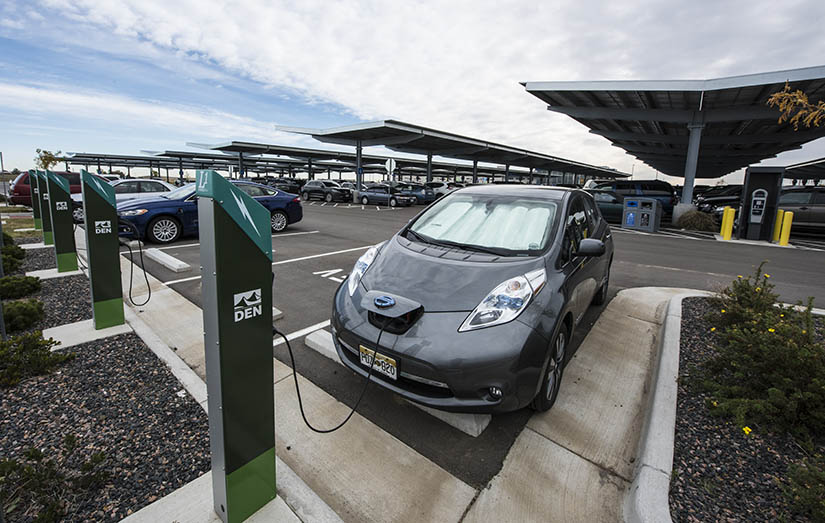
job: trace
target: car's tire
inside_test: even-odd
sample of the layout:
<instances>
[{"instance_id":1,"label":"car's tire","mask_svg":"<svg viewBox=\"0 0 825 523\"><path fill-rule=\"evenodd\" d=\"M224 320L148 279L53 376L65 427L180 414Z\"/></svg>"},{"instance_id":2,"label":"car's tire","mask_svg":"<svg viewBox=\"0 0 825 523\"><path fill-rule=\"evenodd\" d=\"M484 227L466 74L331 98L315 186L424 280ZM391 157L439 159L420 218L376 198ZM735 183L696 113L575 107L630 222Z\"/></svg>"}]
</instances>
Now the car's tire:
<instances>
[{"instance_id":1,"label":"car's tire","mask_svg":"<svg viewBox=\"0 0 825 523\"><path fill-rule=\"evenodd\" d=\"M395 207L397 206L397 202L396 198L390 198L389 202L389 206L394 208Z\"/></svg>"},{"instance_id":2,"label":"car's tire","mask_svg":"<svg viewBox=\"0 0 825 523\"><path fill-rule=\"evenodd\" d=\"M542 412L549 410L554 404L557 398L563 374L567 344L567 329L562 325L550 346L551 354L544 374L542 378L541 386L538 393L531 403L531 409Z\"/></svg>"},{"instance_id":3,"label":"car's tire","mask_svg":"<svg viewBox=\"0 0 825 523\"><path fill-rule=\"evenodd\" d=\"M362 205L367 205L369 204L369 200L368 197L365 196L361 198L361 201Z\"/></svg>"},{"instance_id":4,"label":"car's tire","mask_svg":"<svg viewBox=\"0 0 825 523\"><path fill-rule=\"evenodd\" d=\"M72 217L74 222L77 223L83 223L84 219L83 207L81 206L74 206L72 212Z\"/></svg>"},{"instance_id":5,"label":"car's tire","mask_svg":"<svg viewBox=\"0 0 825 523\"><path fill-rule=\"evenodd\" d=\"M147 228L147 238L154 243L167 244L175 241L180 237L182 232L180 222L176 219L170 216L159 216L151 221Z\"/></svg>"},{"instance_id":6,"label":"car's tire","mask_svg":"<svg viewBox=\"0 0 825 523\"><path fill-rule=\"evenodd\" d=\"M603 305L607 300L609 289L610 266L609 264L608 268L604 283L596 293L592 301L592 304L598 306Z\"/></svg>"},{"instance_id":7,"label":"car's tire","mask_svg":"<svg viewBox=\"0 0 825 523\"><path fill-rule=\"evenodd\" d=\"M284 231L288 226L288 217L283 211L277 210L271 213L271 228L272 232L278 233Z\"/></svg>"},{"instance_id":8,"label":"car's tire","mask_svg":"<svg viewBox=\"0 0 825 523\"><path fill-rule=\"evenodd\" d=\"M332 193L327 193L325 196L325 200L328 204L329 203L333 202L333 198L334 200Z\"/></svg>"},{"instance_id":9,"label":"car's tire","mask_svg":"<svg viewBox=\"0 0 825 523\"><path fill-rule=\"evenodd\" d=\"M310 195L307 191L303 192L301 198L305 201L309 201L310 199Z\"/></svg>"}]
</instances>

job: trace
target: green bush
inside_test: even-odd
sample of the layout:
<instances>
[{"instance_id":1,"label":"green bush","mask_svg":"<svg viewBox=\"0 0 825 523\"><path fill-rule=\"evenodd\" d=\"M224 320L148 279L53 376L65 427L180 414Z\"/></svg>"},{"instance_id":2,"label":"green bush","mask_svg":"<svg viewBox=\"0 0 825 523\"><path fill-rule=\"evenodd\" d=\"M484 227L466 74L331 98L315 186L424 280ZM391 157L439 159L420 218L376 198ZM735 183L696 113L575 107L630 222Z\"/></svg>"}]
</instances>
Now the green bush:
<instances>
[{"instance_id":1,"label":"green bush","mask_svg":"<svg viewBox=\"0 0 825 523\"><path fill-rule=\"evenodd\" d=\"M4 243L2 250L2 255L12 257L22 261L26 257L25 250L21 247L12 243Z\"/></svg>"},{"instance_id":2,"label":"green bush","mask_svg":"<svg viewBox=\"0 0 825 523\"><path fill-rule=\"evenodd\" d=\"M2 259L4 274L11 274L16 272L20 269L22 262L20 259L10 256L6 254L2 254Z\"/></svg>"},{"instance_id":3,"label":"green bush","mask_svg":"<svg viewBox=\"0 0 825 523\"><path fill-rule=\"evenodd\" d=\"M101 452L93 453L86 459L73 456L79 447L77 438L70 434L64 437L63 448L56 456L48 457L41 450L34 448L27 449L22 460L6 459L0 461L0 521L33 520L39 522L54 522L62 520L73 507L72 502L83 493L99 488L104 485L110 473L106 468L106 455Z\"/></svg>"},{"instance_id":4,"label":"green bush","mask_svg":"<svg viewBox=\"0 0 825 523\"><path fill-rule=\"evenodd\" d=\"M732 417L741 425L762 423L774 429L788 432L807 443L825 430L825 344L816 341L811 311L812 298L804 311L776 306L776 296L767 274L761 273L761 264L754 276L737 279L714 300L715 310L707 318L719 332L719 341L715 355L704 364L702 382L715 401L714 413Z\"/></svg>"},{"instance_id":5,"label":"green bush","mask_svg":"<svg viewBox=\"0 0 825 523\"><path fill-rule=\"evenodd\" d=\"M42 319L44 315L44 308L43 303L35 299L10 301L3 304L3 314L7 331L12 332L26 329L34 325Z\"/></svg>"},{"instance_id":6,"label":"green bush","mask_svg":"<svg viewBox=\"0 0 825 523\"><path fill-rule=\"evenodd\" d=\"M811 458L805 458L801 464L792 464L789 468L787 485L783 485L784 492L791 502L796 513L809 518L813 521L825 521L825 456L816 455Z\"/></svg>"},{"instance_id":7,"label":"green bush","mask_svg":"<svg viewBox=\"0 0 825 523\"><path fill-rule=\"evenodd\" d=\"M2 235L3 239L3 245L10 245L15 244L13 237L9 234L5 232L4 231Z\"/></svg>"},{"instance_id":8,"label":"green bush","mask_svg":"<svg viewBox=\"0 0 825 523\"><path fill-rule=\"evenodd\" d=\"M684 229L702 231L717 231L718 228L712 215L696 210L692 210L686 212L679 217L677 224L678 227Z\"/></svg>"},{"instance_id":9,"label":"green bush","mask_svg":"<svg viewBox=\"0 0 825 523\"><path fill-rule=\"evenodd\" d=\"M51 352L52 347L56 346L57 342L52 339L43 339L40 332L36 332L13 337L5 341L0 341L0 387L7 387L14 386L22 380L32 377L49 373L57 366L74 358L74 353L67 353Z\"/></svg>"},{"instance_id":10,"label":"green bush","mask_svg":"<svg viewBox=\"0 0 825 523\"><path fill-rule=\"evenodd\" d=\"M17 276L13 275L0 278L0 299L17 299L35 293L41 289L41 283L39 278L28 276Z\"/></svg>"}]
</instances>

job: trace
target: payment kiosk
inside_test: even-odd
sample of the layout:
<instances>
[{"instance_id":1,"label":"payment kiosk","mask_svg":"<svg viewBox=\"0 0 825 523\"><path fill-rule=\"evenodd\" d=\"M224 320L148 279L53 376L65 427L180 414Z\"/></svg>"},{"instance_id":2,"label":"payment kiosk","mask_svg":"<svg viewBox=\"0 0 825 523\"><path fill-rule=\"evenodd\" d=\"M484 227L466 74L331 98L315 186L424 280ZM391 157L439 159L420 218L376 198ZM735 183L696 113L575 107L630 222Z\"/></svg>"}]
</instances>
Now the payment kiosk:
<instances>
[{"instance_id":1,"label":"payment kiosk","mask_svg":"<svg viewBox=\"0 0 825 523\"><path fill-rule=\"evenodd\" d=\"M746 171L739 211L737 234L738 239L770 241L772 236L784 172L784 167L749 167Z\"/></svg>"}]
</instances>

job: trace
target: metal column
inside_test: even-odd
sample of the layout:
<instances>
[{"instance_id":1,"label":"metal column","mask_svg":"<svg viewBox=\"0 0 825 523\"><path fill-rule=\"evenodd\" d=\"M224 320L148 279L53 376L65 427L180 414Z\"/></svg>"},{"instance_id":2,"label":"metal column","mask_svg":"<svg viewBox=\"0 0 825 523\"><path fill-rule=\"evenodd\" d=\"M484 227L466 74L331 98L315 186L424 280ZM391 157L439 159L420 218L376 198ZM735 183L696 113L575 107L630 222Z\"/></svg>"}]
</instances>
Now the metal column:
<instances>
[{"instance_id":1,"label":"metal column","mask_svg":"<svg viewBox=\"0 0 825 523\"><path fill-rule=\"evenodd\" d=\"M687 126L690 132L686 160L684 175L684 185L682 195L681 203L692 204L692 199L696 172L700 145L701 135L704 124L700 123L692 123Z\"/></svg>"},{"instance_id":2,"label":"metal column","mask_svg":"<svg viewBox=\"0 0 825 523\"><path fill-rule=\"evenodd\" d=\"M426 181L431 183L432 179L432 153L428 153L427 156L427 162Z\"/></svg>"},{"instance_id":3,"label":"metal column","mask_svg":"<svg viewBox=\"0 0 825 523\"><path fill-rule=\"evenodd\" d=\"M353 202L356 203L360 200L360 191L362 186L363 180L362 155L362 143L359 139L356 143L356 188L353 192Z\"/></svg>"},{"instance_id":4,"label":"metal column","mask_svg":"<svg viewBox=\"0 0 825 523\"><path fill-rule=\"evenodd\" d=\"M533 167L530 167L529 172L529 184L533 184L534 179L533 175L534 169Z\"/></svg>"},{"instance_id":5,"label":"metal column","mask_svg":"<svg viewBox=\"0 0 825 523\"><path fill-rule=\"evenodd\" d=\"M509 164L505 164L505 171L504 180L505 182L509 182L510 180L510 170L509 172L510 167Z\"/></svg>"},{"instance_id":6,"label":"metal column","mask_svg":"<svg viewBox=\"0 0 825 523\"><path fill-rule=\"evenodd\" d=\"M308 175L308 179L310 180L314 180L314 174L312 164L312 158L307 158Z\"/></svg>"},{"instance_id":7,"label":"metal column","mask_svg":"<svg viewBox=\"0 0 825 523\"><path fill-rule=\"evenodd\" d=\"M473 160L473 166L472 183L477 185L478 181L478 165L477 167L478 162L477 160Z\"/></svg>"}]
</instances>

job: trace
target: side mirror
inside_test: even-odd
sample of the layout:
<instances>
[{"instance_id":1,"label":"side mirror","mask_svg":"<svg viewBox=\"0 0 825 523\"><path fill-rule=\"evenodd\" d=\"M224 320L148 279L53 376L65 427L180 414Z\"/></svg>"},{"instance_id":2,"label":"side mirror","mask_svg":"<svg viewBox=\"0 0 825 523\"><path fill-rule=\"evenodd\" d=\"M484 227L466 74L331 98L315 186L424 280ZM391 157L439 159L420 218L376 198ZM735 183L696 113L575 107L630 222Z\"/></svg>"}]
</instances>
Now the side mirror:
<instances>
[{"instance_id":1,"label":"side mirror","mask_svg":"<svg viewBox=\"0 0 825 523\"><path fill-rule=\"evenodd\" d=\"M575 255L578 256L583 256L594 257L603 255L605 252L605 245L601 240L590 238L581 240L579 247Z\"/></svg>"}]
</instances>

